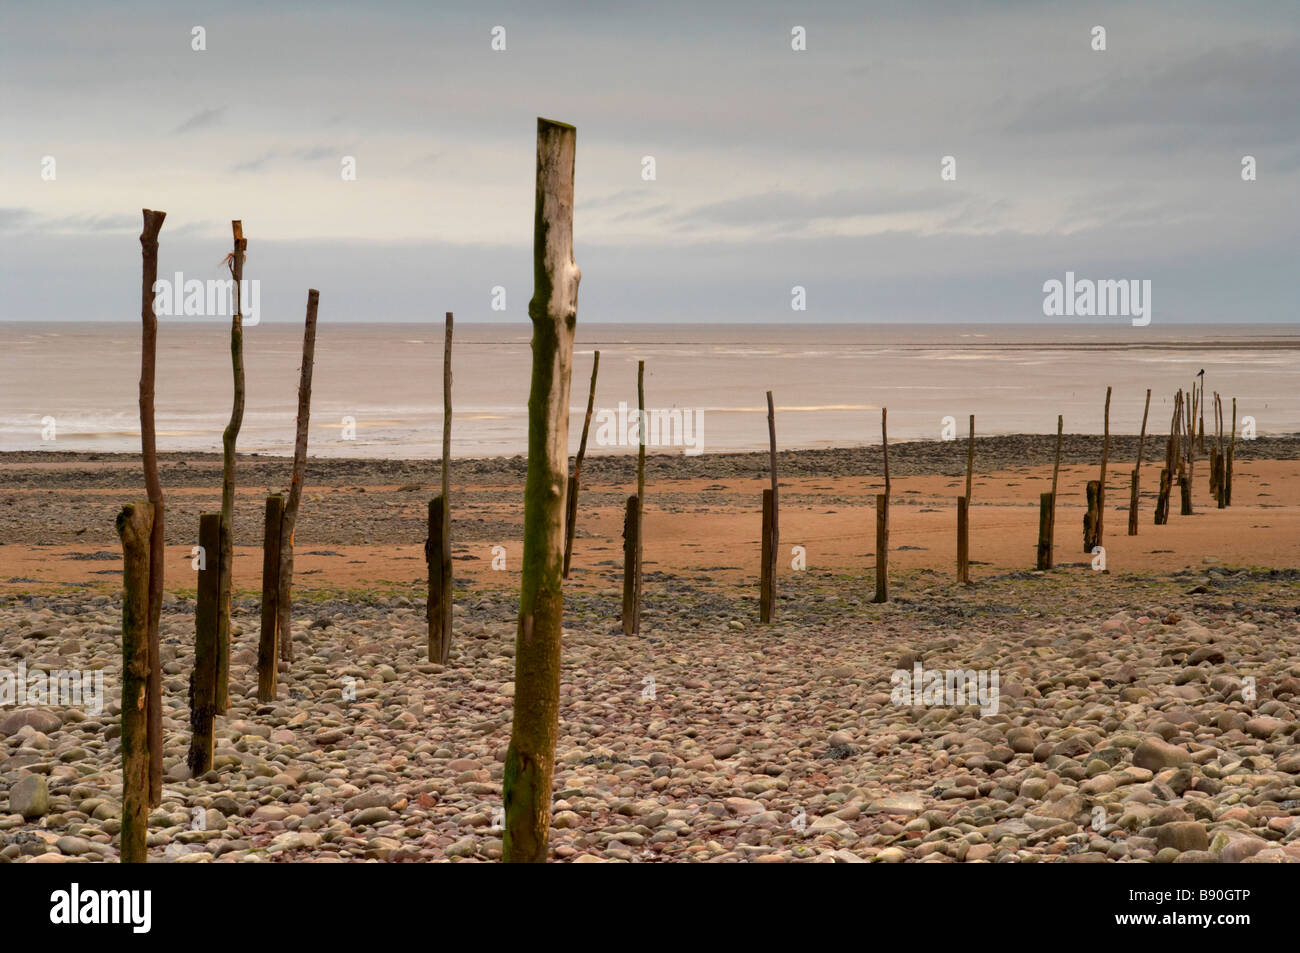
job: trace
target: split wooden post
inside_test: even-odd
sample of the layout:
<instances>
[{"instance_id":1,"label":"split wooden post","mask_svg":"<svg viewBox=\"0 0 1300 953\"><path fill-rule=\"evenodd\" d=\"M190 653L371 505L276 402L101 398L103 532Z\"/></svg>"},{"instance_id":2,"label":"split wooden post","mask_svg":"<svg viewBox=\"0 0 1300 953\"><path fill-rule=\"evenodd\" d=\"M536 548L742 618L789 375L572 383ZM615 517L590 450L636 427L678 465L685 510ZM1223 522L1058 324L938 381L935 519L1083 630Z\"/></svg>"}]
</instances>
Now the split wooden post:
<instances>
[{"instance_id":1,"label":"split wooden post","mask_svg":"<svg viewBox=\"0 0 1300 953\"><path fill-rule=\"evenodd\" d=\"M227 264L233 280L233 309L230 344L233 376L233 400L230 420L223 433L223 454L221 524L219 558L218 634L215 709L219 715L227 711L230 656L230 618L232 591L233 547L233 512L235 496L236 443L242 424L245 406L245 373L243 351L242 306L241 286L247 242L243 236L241 220L233 220L232 224L233 250L227 258Z\"/></svg>"},{"instance_id":2,"label":"split wooden post","mask_svg":"<svg viewBox=\"0 0 1300 953\"><path fill-rule=\"evenodd\" d=\"M316 289L309 289L305 324L303 354L300 376L296 437L290 487L284 507L280 537L280 558L277 601L277 638L281 658L286 661L294 661L291 623L293 562L294 558L294 534L303 485L307 448L312 378L316 334L319 293Z\"/></svg>"},{"instance_id":3,"label":"split wooden post","mask_svg":"<svg viewBox=\"0 0 1300 953\"><path fill-rule=\"evenodd\" d=\"M267 497L265 508L263 548L261 620L258 656L258 700L264 702L275 701L278 687L278 646L277 641L280 541L283 511L283 497L278 493Z\"/></svg>"},{"instance_id":4,"label":"split wooden post","mask_svg":"<svg viewBox=\"0 0 1300 953\"><path fill-rule=\"evenodd\" d=\"M1128 535L1133 536L1138 535L1138 512L1140 485L1140 474L1151 395L1151 390L1149 387L1146 392L1146 398L1136 463L1131 479L1129 520L1128 525Z\"/></svg>"},{"instance_id":5,"label":"split wooden post","mask_svg":"<svg viewBox=\"0 0 1300 953\"><path fill-rule=\"evenodd\" d=\"M195 654L189 689L191 738L186 761L192 777L196 779L213 768L213 732L216 710L217 681L219 666L219 630L221 513L205 513L200 516L199 546L204 559L198 575L195 621Z\"/></svg>"},{"instance_id":6,"label":"split wooden post","mask_svg":"<svg viewBox=\"0 0 1300 953\"><path fill-rule=\"evenodd\" d=\"M161 804L163 754L161 668L159 630L165 574L165 506L157 465L155 416L155 385L157 321L154 305L158 263L158 235L166 216L165 212L143 209L142 252L142 327L141 374L139 385L139 404L141 423L142 460L148 500L152 506L150 550L148 633L148 663L146 711L149 765L149 807Z\"/></svg>"},{"instance_id":7,"label":"split wooden post","mask_svg":"<svg viewBox=\"0 0 1300 953\"><path fill-rule=\"evenodd\" d=\"M623 532L624 552L623 586L621 619L624 635L632 635L636 630L637 601L636 596L637 557L639 541L638 512L637 496L634 494L627 497Z\"/></svg>"},{"instance_id":8,"label":"split wooden post","mask_svg":"<svg viewBox=\"0 0 1300 953\"><path fill-rule=\"evenodd\" d=\"M590 424L594 406L594 397L601 351L595 350L588 399L580 443L574 464L573 472L568 481L566 500L566 522L563 578L567 579L570 571L572 551L575 534L581 468L585 455Z\"/></svg>"},{"instance_id":9,"label":"split wooden post","mask_svg":"<svg viewBox=\"0 0 1300 953\"><path fill-rule=\"evenodd\" d=\"M150 544L153 516L152 505L145 501L126 505L116 519L116 528L122 543L124 558L123 583L121 745L123 790L120 841L120 860L124 863L142 863L146 862L149 801L149 770L150 752L147 724L149 645Z\"/></svg>"},{"instance_id":10,"label":"split wooden post","mask_svg":"<svg viewBox=\"0 0 1300 953\"><path fill-rule=\"evenodd\" d=\"M1058 482L1063 435L1063 415L1058 415L1058 426L1053 471L1051 495L1051 507L1048 537L1047 570L1054 567L1054 534L1056 511L1056 506L1058 495Z\"/></svg>"},{"instance_id":11,"label":"split wooden post","mask_svg":"<svg viewBox=\"0 0 1300 953\"><path fill-rule=\"evenodd\" d=\"M451 541L451 518L449 497L451 454L452 400L452 366L453 312L446 312L443 381L444 421L442 435L441 494L430 503L429 526L430 535L426 544L429 569L429 590L427 604L428 639L427 644L429 662L447 665L453 634L453 613ZM435 504L439 511L436 517L432 511Z\"/></svg>"},{"instance_id":12,"label":"split wooden post","mask_svg":"<svg viewBox=\"0 0 1300 953\"><path fill-rule=\"evenodd\" d=\"M569 125L538 119L534 245L534 294L528 310L533 324L533 361L529 402L529 451L525 499L523 560L516 645L515 688L512 729L503 772L504 829L502 859L507 862L544 862L547 857L559 705L563 609L562 580L571 368L580 272L573 259L574 167L577 130Z\"/></svg>"},{"instance_id":13,"label":"split wooden post","mask_svg":"<svg viewBox=\"0 0 1300 953\"><path fill-rule=\"evenodd\" d=\"M1051 569L1051 527L1053 494L1049 492L1040 493L1040 506L1036 569L1040 571L1045 571Z\"/></svg>"},{"instance_id":14,"label":"split wooden post","mask_svg":"<svg viewBox=\"0 0 1300 953\"><path fill-rule=\"evenodd\" d=\"M887 408L882 408L881 424L885 493L876 496L876 566L874 603L888 603L889 502L891 487L888 451L887 424Z\"/></svg>"},{"instance_id":15,"label":"split wooden post","mask_svg":"<svg viewBox=\"0 0 1300 953\"><path fill-rule=\"evenodd\" d=\"M771 488L771 512L769 529L770 539L765 539L767 550L767 573L769 578L768 593L768 615L764 621L770 622L776 601L777 563L779 548L779 501L774 406L772 391L766 391L768 414L769 450L769 464Z\"/></svg>"},{"instance_id":16,"label":"split wooden post","mask_svg":"<svg viewBox=\"0 0 1300 953\"><path fill-rule=\"evenodd\" d=\"M772 552L774 544L773 522L774 518L774 498L772 489L763 489L762 494L762 531L760 543L761 555L760 590L760 623L771 623L774 594L774 561Z\"/></svg>"}]
</instances>

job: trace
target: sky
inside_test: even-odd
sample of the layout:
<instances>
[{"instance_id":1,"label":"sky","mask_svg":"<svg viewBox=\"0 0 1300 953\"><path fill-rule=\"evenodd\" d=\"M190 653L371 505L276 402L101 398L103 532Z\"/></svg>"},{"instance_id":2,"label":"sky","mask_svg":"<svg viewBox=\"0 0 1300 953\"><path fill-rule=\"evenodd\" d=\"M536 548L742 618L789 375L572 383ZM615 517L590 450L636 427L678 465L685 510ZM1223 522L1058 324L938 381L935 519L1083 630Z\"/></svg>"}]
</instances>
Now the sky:
<instances>
[{"instance_id":1,"label":"sky","mask_svg":"<svg viewBox=\"0 0 1300 953\"><path fill-rule=\"evenodd\" d=\"M1044 282L1066 276L1151 281L1153 323L1296 322L1300 208L1300 2L968 0L893 2L436 3L60 2L0 4L0 320L138 320L141 207L168 212L160 240L160 274L220 279L233 217L242 220L249 247L245 276L260 281L262 320L301 322L308 287L321 289L321 321L440 321L445 310L467 321L526 321L530 288L536 118L541 115L577 126L575 257L582 271L579 322L1066 322L1086 319L1043 315ZM1254 156L1256 179L1242 180L1243 156ZM792 309L795 287L804 289L804 310ZM355 180L344 179L345 156L355 160ZM1105 27L1105 50L1096 50L1095 26ZM948 155L956 178L941 176Z\"/></svg>"}]
</instances>

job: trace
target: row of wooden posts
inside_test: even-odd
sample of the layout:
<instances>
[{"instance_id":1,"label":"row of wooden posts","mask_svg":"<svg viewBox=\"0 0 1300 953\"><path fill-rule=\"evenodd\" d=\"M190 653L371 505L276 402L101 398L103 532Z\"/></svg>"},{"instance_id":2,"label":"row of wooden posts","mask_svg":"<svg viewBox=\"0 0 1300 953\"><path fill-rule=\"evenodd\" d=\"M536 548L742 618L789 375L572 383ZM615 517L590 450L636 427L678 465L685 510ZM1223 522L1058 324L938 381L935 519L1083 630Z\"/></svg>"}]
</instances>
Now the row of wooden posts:
<instances>
[{"instance_id":1,"label":"row of wooden posts","mask_svg":"<svg viewBox=\"0 0 1300 953\"><path fill-rule=\"evenodd\" d=\"M575 128L540 118L537 127L536 206L534 243L533 366L529 399L529 445L512 728L505 759L503 860L540 863L547 855L559 706L563 586L571 565L580 478L592 413L600 354L595 355L582 438L572 471L568 471L568 412L579 271L573 259ZM165 213L145 209L142 245L142 352L140 398L143 464L148 501L126 505L116 521L124 550L122 749L123 793L121 860L145 861L148 808L160 804L162 784L161 681L158 634L163 588L164 501L157 466L154 420L154 383L157 325L152 293L157 274L158 236ZM223 434L222 512L200 516L199 538L203 553L218 556L200 564L196 618L195 668L191 680L191 744L187 762L196 776L212 767L212 720L226 710L229 669L230 566L235 447L244 407L242 320L236 303L231 340L235 393L230 424ZM294 532L305 464L318 293L309 291L293 467L287 499L275 493L266 500L258 700L274 700L279 662L293 661L290 619ZM430 502L428 516L428 656L446 664L453 636L449 474L450 469L452 313L446 313L441 493ZM645 500L645 362L639 362L637 493L626 500L622 631L634 635L640 628ZM1201 409L1201 453L1204 449L1204 399L1202 390L1177 394L1155 522L1165 523L1170 489L1176 471L1186 514L1191 512L1192 420ZM775 617L779 531L775 411L771 392L767 392L771 487L763 490L760 613L766 623ZM876 602L888 602L889 496L887 410L881 413L885 492L876 498ZM1059 416L1051 494L1043 494L1038 568L1051 568L1063 420ZM969 584L969 512L973 476L974 415L970 419L965 493L958 501L958 578ZM1235 400L1232 444L1223 451L1222 403L1215 394L1220 439L1211 460L1213 486L1221 507L1230 504L1235 429ZM1084 544L1101 539L1109 433L1109 387L1101 479L1090 482ZM238 289L247 244L236 220L233 250L227 261ZM1136 534L1137 469L1132 480L1129 534Z\"/></svg>"}]
</instances>

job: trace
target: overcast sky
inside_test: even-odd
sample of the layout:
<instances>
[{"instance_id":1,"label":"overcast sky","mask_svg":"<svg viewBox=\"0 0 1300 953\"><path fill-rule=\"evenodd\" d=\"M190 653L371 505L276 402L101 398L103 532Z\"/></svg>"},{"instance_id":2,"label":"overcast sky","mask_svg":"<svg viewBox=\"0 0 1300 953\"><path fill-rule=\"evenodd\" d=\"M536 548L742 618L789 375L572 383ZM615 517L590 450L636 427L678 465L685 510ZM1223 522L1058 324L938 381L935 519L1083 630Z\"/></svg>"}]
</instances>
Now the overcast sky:
<instances>
[{"instance_id":1,"label":"overcast sky","mask_svg":"<svg viewBox=\"0 0 1300 953\"><path fill-rule=\"evenodd\" d=\"M0 320L138 320L140 208L165 209L160 272L219 278L232 218L242 218L249 245L246 277L261 279L263 320L301 320L307 287L322 290L321 320L439 320L447 309L469 320L526 320L531 264L536 116L549 116L578 126L576 258L582 270L579 321L1042 321L1043 282L1072 271L1083 277L1151 279L1154 321L1296 321L1300 231L1300 2L1271 2L941 2L519 3L4 2L0 17ZM806 287L807 311L791 311L792 286ZM956 181L940 180L943 156L956 157ZM1244 155L1256 157L1257 181L1241 180ZM506 288L506 312L491 311L493 286ZM793 27L806 29L806 51L791 50ZM343 156L355 156L356 181L342 179ZM1092 50L1095 25L1106 27L1106 51ZM193 27L205 28L206 51L192 50ZM493 27L505 27L505 51L492 50ZM42 179L44 157L55 157L55 179ZM654 156L655 180L643 179L644 156Z\"/></svg>"}]
</instances>

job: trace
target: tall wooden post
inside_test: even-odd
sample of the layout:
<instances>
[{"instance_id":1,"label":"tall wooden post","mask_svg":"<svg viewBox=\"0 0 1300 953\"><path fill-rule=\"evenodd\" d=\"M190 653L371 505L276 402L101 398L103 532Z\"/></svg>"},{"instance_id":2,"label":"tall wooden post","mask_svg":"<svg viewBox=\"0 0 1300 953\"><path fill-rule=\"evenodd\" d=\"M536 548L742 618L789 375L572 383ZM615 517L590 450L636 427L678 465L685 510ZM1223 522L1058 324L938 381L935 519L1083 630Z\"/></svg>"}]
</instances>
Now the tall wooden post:
<instances>
[{"instance_id":1,"label":"tall wooden post","mask_svg":"<svg viewBox=\"0 0 1300 953\"><path fill-rule=\"evenodd\" d=\"M145 501L124 506L116 521L116 528L122 543L124 556L123 585L121 745L123 787L120 841L120 860L124 863L142 863L146 862L149 801L149 765L150 751L147 727L147 709L149 662L150 545L153 516L152 505Z\"/></svg>"},{"instance_id":2,"label":"tall wooden post","mask_svg":"<svg viewBox=\"0 0 1300 953\"><path fill-rule=\"evenodd\" d=\"M267 497L265 508L263 550L261 621L258 657L258 700L264 702L275 701L278 685L278 646L277 641L280 541L283 510L283 497L277 493Z\"/></svg>"},{"instance_id":3,"label":"tall wooden post","mask_svg":"<svg viewBox=\"0 0 1300 953\"><path fill-rule=\"evenodd\" d=\"M233 375L233 400L230 420L223 433L223 455L221 527L219 554L218 634L215 709L219 715L227 711L230 656L230 619L232 588L233 548L232 526L235 491L236 445L245 409L245 376L243 350L241 285L247 242L242 233L242 222L235 219L232 223L233 250L226 260L233 280L233 309L230 344Z\"/></svg>"},{"instance_id":4,"label":"tall wooden post","mask_svg":"<svg viewBox=\"0 0 1300 953\"><path fill-rule=\"evenodd\" d=\"M766 391L768 414L769 450L769 465L771 488L771 512L769 529L771 538L767 540L769 588L769 608L767 621L771 621L772 614L776 602L777 566L779 547L779 499L775 423L773 396L771 391Z\"/></svg>"},{"instance_id":5,"label":"tall wooden post","mask_svg":"<svg viewBox=\"0 0 1300 953\"><path fill-rule=\"evenodd\" d=\"M644 387L644 361L638 361L638 372L637 381L639 414L638 419L638 445L636 526L635 593L635 604L633 614L633 633L639 634L639 628L643 596L644 538L645 467L648 421L646 413Z\"/></svg>"},{"instance_id":6,"label":"tall wooden post","mask_svg":"<svg viewBox=\"0 0 1300 953\"><path fill-rule=\"evenodd\" d=\"M1128 525L1128 535L1133 536L1138 535L1138 510L1140 486L1140 476L1147 423L1150 404L1151 391L1149 387L1146 392L1146 398L1136 463L1131 479L1129 520Z\"/></svg>"},{"instance_id":7,"label":"tall wooden post","mask_svg":"<svg viewBox=\"0 0 1300 953\"><path fill-rule=\"evenodd\" d=\"M146 714L149 766L149 807L160 805L162 792L162 757L163 753L161 671L159 631L165 572L165 509L157 462L154 400L155 388L157 325L154 303L158 263L158 235L166 216L165 212L143 209L142 252L142 339L139 401L141 424L142 459L147 495L152 507L150 551L148 634L148 662Z\"/></svg>"},{"instance_id":8,"label":"tall wooden post","mask_svg":"<svg viewBox=\"0 0 1300 953\"><path fill-rule=\"evenodd\" d=\"M590 424L594 406L594 396L600 357L600 350L595 350L588 399L579 448L575 460L573 472L569 479L566 500L565 545L563 571L563 578L567 579L570 571L572 551L575 534L581 468L585 455Z\"/></svg>"},{"instance_id":9,"label":"tall wooden post","mask_svg":"<svg viewBox=\"0 0 1300 953\"><path fill-rule=\"evenodd\" d=\"M293 661L293 651L291 621L292 611L292 584L294 553L294 532L302 492L306 461L312 377L316 334L319 293L316 289L309 289L304 336L303 356L301 367L295 445L290 487L284 507L280 537L280 559L277 601L277 620L278 642L281 658L287 661Z\"/></svg>"},{"instance_id":10,"label":"tall wooden post","mask_svg":"<svg viewBox=\"0 0 1300 953\"><path fill-rule=\"evenodd\" d=\"M1234 396L1232 403L1231 438L1227 454L1226 475L1226 490L1225 497L1227 506L1231 506L1232 496L1233 471L1235 454L1237 409L1237 400Z\"/></svg>"},{"instance_id":11,"label":"tall wooden post","mask_svg":"<svg viewBox=\"0 0 1300 953\"><path fill-rule=\"evenodd\" d=\"M888 450L887 423L887 408L882 408L881 418L883 465L884 471L885 493L876 496L876 559L875 592L873 603L888 603L889 502L891 487Z\"/></svg>"},{"instance_id":12,"label":"tall wooden post","mask_svg":"<svg viewBox=\"0 0 1300 953\"><path fill-rule=\"evenodd\" d=\"M1063 415L1058 415L1058 424L1051 492L1051 510L1049 519L1047 569L1054 567L1054 534L1058 488L1058 482L1063 435Z\"/></svg>"},{"instance_id":13,"label":"tall wooden post","mask_svg":"<svg viewBox=\"0 0 1300 953\"><path fill-rule=\"evenodd\" d=\"M970 505L972 496L973 464L975 436L975 416L971 414L969 420L969 430L965 495L958 500L957 547L958 579L963 584L970 584L969 571L969 527Z\"/></svg>"},{"instance_id":14,"label":"tall wooden post","mask_svg":"<svg viewBox=\"0 0 1300 953\"><path fill-rule=\"evenodd\" d=\"M769 624L772 620L772 611L774 595L774 561L773 557L774 537L773 527L774 509L774 498L772 489L764 489L762 493L762 528L760 544L761 556L760 591L760 622Z\"/></svg>"},{"instance_id":15,"label":"tall wooden post","mask_svg":"<svg viewBox=\"0 0 1300 953\"><path fill-rule=\"evenodd\" d=\"M429 558L429 592L427 606L428 640L428 661L444 664L448 662L453 633L453 616L451 538L451 518L449 496L451 453L452 400L452 364L453 312L446 312L443 376L444 419L442 437L441 494L432 501L429 517L429 539L426 545ZM439 510L436 520L432 508L435 504Z\"/></svg>"},{"instance_id":16,"label":"tall wooden post","mask_svg":"<svg viewBox=\"0 0 1300 953\"><path fill-rule=\"evenodd\" d=\"M580 272L572 257L576 130L571 126L539 118L538 129L534 249L534 294L529 309L533 325L533 367L529 403L529 448L525 503L524 549L516 648L514 713L503 778L505 822L502 856L506 862L544 862L547 856L558 714L563 606L562 576L570 382Z\"/></svg>"},{"instance_id":17,"label":"tall wooden post","mask_svg":"<svg viewBox=\"0 0 1300 953\"><path fill-rule=\"evenodd\" d=\"M187 759L192 778L197 778L213 768L213 730L216 711L217 682L219 663L219 628L221 513L205 513L200 516L199 544L205 556L205 564L199 569L195 619L195 658L189 686L191 736Z\"/></svg>"},{"instance_id":18,"label":"tall wooden post","mask_svg":"<svg viewBox=\"0 0 1300 953\"><path fill-rule=\"evenodd\" d=\"M1106 395L1104 417L1104 434L1103 451L1099 479L1099 491L1096 514L1096 545L1100 545L1104 536L1105 494L1108 462L1110 446L1109 417L1111 401L1112 388L1108 385ZM1091 547L1087 550L1091 553Z\"/></svg>"}]
</instances>

